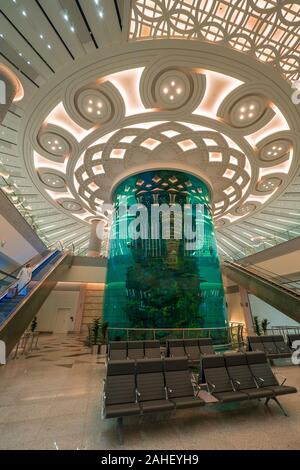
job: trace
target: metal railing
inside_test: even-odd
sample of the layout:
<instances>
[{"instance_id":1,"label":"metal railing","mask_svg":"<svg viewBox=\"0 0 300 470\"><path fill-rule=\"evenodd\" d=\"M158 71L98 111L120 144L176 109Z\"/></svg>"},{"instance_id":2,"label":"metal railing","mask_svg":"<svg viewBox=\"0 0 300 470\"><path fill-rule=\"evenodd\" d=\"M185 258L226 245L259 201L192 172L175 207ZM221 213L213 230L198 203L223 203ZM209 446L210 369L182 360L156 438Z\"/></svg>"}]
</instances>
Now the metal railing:
<instances>
[{"instance_id":1,"label":"metal railing","mask_svg":"<svg viewBox=\"0 0 300 470\"><path fill-rule=\"evenodd\" d=\"M241 261L239 262L230 262L226 261L223 266L231 266L259 277L287 291L300 297L300 280L294 280L265 269L249 263Z\"/></svg>"},{"instance_id":2,"label":"metal railing","mask_svg":"<svg viewBox=\"0 0 300 470\"><path fill-rule=\"evenodd\" d=\"M128 341L133 340L159 340L163 343L170 339L182 339L205 338L211 338L216 348L231 347L239 347L239 345L243 344L243 330L244 324L240 323L234 323L227 327L203 328L128 328L108 327L108 339L113 340L120 339Z\"/></svg>"},{"instance_id":3,"label":"metal railing","mask_svg":"<svg viewBox=\"0 0 300 470\"><path fill-rule=\"evenodd\" d=\"M34 332L26 331L21 337L15 348L13 350L10 356L12 359L16 359L22 355L26 355L37 349L40 332Z\"/></svg>"},{"instance_id":4,"label":"metal railing","mask_svg":"<svg viewBox=\"0 0 300 470\"><path fill-rule=\"evenodd\" d=\"M286 339L288 334L300 334L300 325L298 326L273 326L267 329L266 331L267 335L281 335Z\"/></svg>"}]
</instances>

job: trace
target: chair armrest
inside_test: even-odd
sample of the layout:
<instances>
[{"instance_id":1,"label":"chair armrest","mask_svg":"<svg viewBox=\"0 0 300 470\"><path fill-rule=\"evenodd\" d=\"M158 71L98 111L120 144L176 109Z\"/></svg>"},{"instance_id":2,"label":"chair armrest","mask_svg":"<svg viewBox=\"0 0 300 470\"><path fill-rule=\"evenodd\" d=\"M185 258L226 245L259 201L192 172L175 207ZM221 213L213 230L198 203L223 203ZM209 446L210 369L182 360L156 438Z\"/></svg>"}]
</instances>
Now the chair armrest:
<instances>
[{"instance_id":1,"label":"chair armrest","mask_svg":"<svg viewBox=\"0 0 300 470\"><path fill-rule=\"evenodd\" d=\"M234 390L237 391L239 390L239 386L241 385L241 382L236 379L230 379Z\"/></svg>"},{"instance_id":2,"label":"chair armrest","mask_svg":"<svg viewBox=\"0 0 300 470\"><path fill-rule=\"evenodd\" d=\"M208 381L206 382L207 384L207 388L210 393L212 392L210 391L214 391L216 387L216 385ZM211 386L212 390L209 389Z\"/></svg>"},{"instance_id":3,"label":"chair armrest","mask_svg":"<svg viewBox=\"0 0 300 470\"><path fill-rule=\"evenodd\" d=\"M256 376L255 375L253 376L256 384L259 389L260 384L262 385L265 381L262 377Z\"/></svg>"},{"instance_id":4,"label":"chair armrest","mask_svg":"<svg viewBox=\"0 0 300 470\"><path fill-rule=\"evenodd\" d=\"M273 373L277 376L280 376L282 378L283 378L282 384L281 382L280 384L281 386L286 382L287 378L281 374L277 372L275 372Z\"/></svg>"}]
</instances>

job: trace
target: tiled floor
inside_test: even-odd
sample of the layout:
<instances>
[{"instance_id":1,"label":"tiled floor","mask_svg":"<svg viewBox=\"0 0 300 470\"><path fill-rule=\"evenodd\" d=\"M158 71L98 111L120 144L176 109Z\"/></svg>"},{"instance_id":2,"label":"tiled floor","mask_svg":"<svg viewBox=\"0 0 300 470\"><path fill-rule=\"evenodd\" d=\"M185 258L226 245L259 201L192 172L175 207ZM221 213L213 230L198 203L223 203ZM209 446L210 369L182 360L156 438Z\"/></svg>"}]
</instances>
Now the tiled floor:
<instances>
[{"instance_id":1,"label":"tiled floor","mask_svg":"<svg viewBox=\"0 0 300 470\"><path fill-rule=\"evenodd\" d=\"M82 342L83 337L77 336L54 335L42 337L38 345L39 349L28 356L12 361L6 366L0 368L0 449L174 449L300 449L300 406L299 393L280 398L291 417L286 418L275 404L271 404L269 408L258 402L227 406L213 405L197 410L183 410L172 416L164 415L159 417L149 416L140 424L138 418L126 419L124 427L124 446L119 446L114 421L101 420L100 405L102 381L105 371L103 358L92 356ZM300 367L283 365L275 369L288 377L287 384L296 385L300 391Z\"/></svg>"}]
</instances>

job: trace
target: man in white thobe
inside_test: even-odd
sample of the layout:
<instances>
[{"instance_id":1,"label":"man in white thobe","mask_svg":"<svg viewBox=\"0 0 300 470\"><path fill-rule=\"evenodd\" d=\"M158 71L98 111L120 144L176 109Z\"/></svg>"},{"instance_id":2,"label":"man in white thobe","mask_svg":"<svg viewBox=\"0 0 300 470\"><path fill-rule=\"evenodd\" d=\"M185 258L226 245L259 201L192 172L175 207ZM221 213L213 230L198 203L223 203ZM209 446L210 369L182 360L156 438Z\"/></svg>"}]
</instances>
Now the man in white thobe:
<instances>
[{"instance_id":1,"label":"man in white thobe","mask_svg":"<svg viewBox=\"0 0 300 470\"><path fill-rule=\"evenodd\" d=\"M30 264L26 264L26 266L21 268L21 269L17 276L18 280L17 289L19 295L26 296L27 294L27 286L30 281L31 281L32 275L32 270L30 266Z\"/></svg>"}]
</instances>

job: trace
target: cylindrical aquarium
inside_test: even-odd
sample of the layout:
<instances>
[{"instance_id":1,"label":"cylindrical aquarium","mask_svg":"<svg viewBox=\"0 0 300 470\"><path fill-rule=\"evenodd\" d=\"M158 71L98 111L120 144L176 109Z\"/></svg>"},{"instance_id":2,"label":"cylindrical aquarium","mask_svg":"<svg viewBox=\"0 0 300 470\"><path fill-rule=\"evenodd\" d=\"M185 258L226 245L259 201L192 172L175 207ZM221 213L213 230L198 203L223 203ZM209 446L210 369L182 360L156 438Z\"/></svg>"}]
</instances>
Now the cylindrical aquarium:
<instances>
[{"instance_id":1,"label":"cylindrical aquarium","mask_svg":"<svg viewBox=\"0 0 300 470\"><path fill-rule=\"evenodd\" d=\"M177 328L214 328L227 326L227 318L222 281L212 218L210 190L206 184L195 176L178 171L166 170L151 170L127 178L116 187L112 196L115 212L111 229L104 304L104 319L108 321L109 327L120 330L110 330L110 339L126 338L125 328L154 329ZM146 336L141 333L133 338L141 339Z\"/></svg>"}]
</instances>

